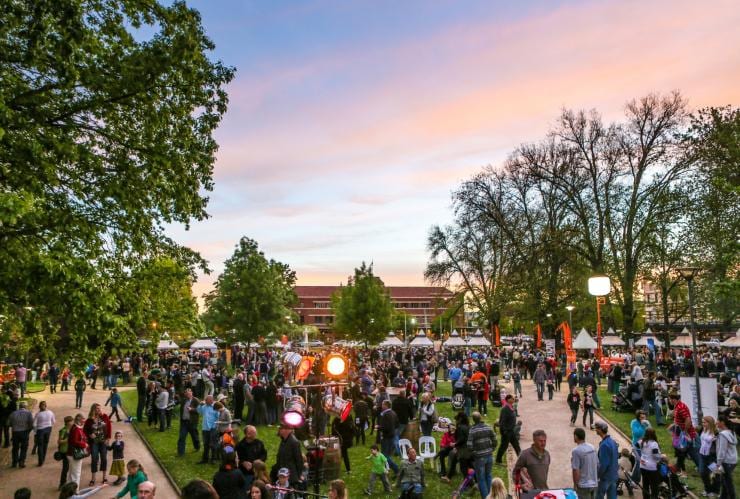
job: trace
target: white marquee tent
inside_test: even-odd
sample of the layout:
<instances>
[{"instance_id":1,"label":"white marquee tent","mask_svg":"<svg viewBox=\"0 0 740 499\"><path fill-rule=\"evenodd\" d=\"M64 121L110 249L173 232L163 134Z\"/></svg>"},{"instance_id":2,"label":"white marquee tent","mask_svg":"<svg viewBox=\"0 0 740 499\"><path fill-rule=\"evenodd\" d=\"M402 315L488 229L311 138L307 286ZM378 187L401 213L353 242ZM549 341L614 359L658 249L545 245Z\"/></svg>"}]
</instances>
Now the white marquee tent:
<instances>
[{"instance_id":1,"label":"white marquee tent","mask_svg":"<svg viewBox=\"0 0 740 499\"><path fill-rule=\"evenodd\" d=\"M578 350L589 350L596 349L598 345L596 341L591 337L585 328L582 328L572 343L572 348Z\"/></svg>"},{"instance_id":2,"label":"white marquee tent","mask_svg":"<svg viewBox=\"0 0 740 499\"><path fill-rule=\"evenodd\" d=\"M602 346L625 346L625 341L620 338L616 333L613 328L609 328L605 336L602 337Z\"/></svg>"},{"instance_id":3,"label":"white marquee tent","mask_svg":"<svg viewBox=\"0 0 740 499\"><path fill-rule=\"evenodd\" d=\"M738 329L735 336L728 339L722 342L721 345L722 347L739 348L740 348L740 329Z\"/></svg>"},{"instance_id":4,"label":"white marquee tent","mask_svg":"<svg viewBox=\"0 0 740 499\"><path fill-rule=\"evenodd\" d=\"M426 348L433 347L434 343L427 337L425 332L422 328L413 340L409 344L409 346L414 347L421 347Z\"/></svg>"},{"instance_id":5,"label":"white marquee tent","mask_svg":"<svg viewBox=\"0 0 740 499\"><path fill-rule=\"evenodd\" d=\"M190 346L190 350L200 350L202 349L214 351L218 349L216 344L210 339L198 339Z\"/></svg>"},{"instance_id":6,"label":"white marquee tent","mask_svg":"<svg viewBox=\"0 0 740 499\"><path fill-rule=\"evenodd\" d=\"M157 350L175 350L180 348L176 343L171 340L160 340L157 347Z\"/></svg>"},{"instance_id":7,"label":"white marquee tent","mask_svg":"<svg viewBox=\"0 0 740 499\"><path fill-rule=\"evenodd\" d=\"M468 338L467 343L468 346L479 346L490 347L491 345L490 341L484 336L480 329L477 329L473 335Z\"/></svg>"},{"instance_id":8,"label":"white marquee tent","mask_svg":"<svg viewBox=\"0 0 740 499\"><path fill-rule=\"evenodd\" d=\"M655 347L662 347L663 343L656 337L650 328L648 328L643 335L639 340L635 342L635 346L648 346L648 339L653 339Z\"/></svg>"},{"instance_id":9,"label":"white marquee tent","mask_svg":"<svg viewBox=\"0 0 740 499\"><path fill-rule=\"evenodd\" d=\"M394 331L390 331L387 336L379 345L378 347L385 348L396 346L403 346L404 343L397 337L396 337Z\"/></svg>"},{"instance_id":10,"label":"white marquee tent","mask_svg":"<svg viewBox=\"0 0 740 499\"><path fill-rule=\"evenodd\" d=\"M685 326L678 337L671 341L671 347L692 347L693 345L692 338L689 330Z\"/></svg>"},{"instance_id":11,"label":"white marquee tent","mask_svg":"<svg viewBox=\"0 0 740 499\"><path fill-rule=\"evenodd\" d=\"M462 347L466 346L465 340L461 338L457 330L453 330L450 335L448 339L443 342L443 347Z\"/></svg>"}]
</instances>

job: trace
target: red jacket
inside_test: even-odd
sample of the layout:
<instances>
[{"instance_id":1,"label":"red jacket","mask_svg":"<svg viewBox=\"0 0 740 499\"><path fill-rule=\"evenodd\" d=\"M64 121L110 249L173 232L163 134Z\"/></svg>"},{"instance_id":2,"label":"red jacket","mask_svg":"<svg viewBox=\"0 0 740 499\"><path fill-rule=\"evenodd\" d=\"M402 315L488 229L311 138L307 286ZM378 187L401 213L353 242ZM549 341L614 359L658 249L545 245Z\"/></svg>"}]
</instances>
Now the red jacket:
<instances>
[{"instance_id":1,"label":"red jacket","mask_svg":"<svg viewBox=\"0 0 740 499\"><path fill-rule=\"evenodd\" d=\"M67 455L73 456L73 449L78 448L83 449L88 447L88 441L83 428L73 424L70 430L68 438L68 448Z\"/></svg>"},{"instance_id":2,"label":"red jacket","mask_svg":"<svg viewBox=\"0 0 740 499\"><path fill-rule=\"evenodd\" d=\"M84 432L88 439L88 442L91 446L94 442L93 427L93 418L87 418L83 426ZM104 436L105 434L105 440L111 440L112 429L111 424L109 417L105 414L101 414L100 417L103 421L105 425Z\"/></svg>"}]
</instances>

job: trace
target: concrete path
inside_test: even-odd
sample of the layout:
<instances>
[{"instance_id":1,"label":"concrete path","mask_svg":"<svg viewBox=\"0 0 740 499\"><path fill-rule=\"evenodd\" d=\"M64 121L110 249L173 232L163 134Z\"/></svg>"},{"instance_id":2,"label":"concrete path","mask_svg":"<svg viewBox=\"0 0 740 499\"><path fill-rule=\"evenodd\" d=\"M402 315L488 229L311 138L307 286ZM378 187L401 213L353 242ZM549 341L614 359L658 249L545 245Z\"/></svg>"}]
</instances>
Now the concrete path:
<instances>
[{"instance_id":1,"label":"concrete path","mask_svg":"<svg viewBox=\"0 0 740 499\"><path fill-rule=\"evenodd\" d=\"M532 442L532 434L535 430L542 429L547 433L547 449L551 456L551 464L548 479L548 484L551 489L568 488L573 487L570 463L571 452L575 445L573 438L573 429L570 425L570 411L566 403L567 384L563 383L560 392L556 391L552 401L547 400L547 390L544 395L545 401L537 401L536 388L530 379L522 382L523 388L523 396L519 401L518 406L519 418L523 423L520 445L522 449L530 447ZM631 448L630 442L625 439L610 425L610 433L621 448ZM586 440L598 449L600 439L593 430L586 427ZM516 458L510 448L509 463L509 469L513 468ZM506 387L509 393L513 393L513 384L509 383ZM576 424L580 426L582 419L582 414L579 410L579 417ZM641 491L635 490L635 498L641 498ZM594 421L604 420L594 413ZM601 400L602 406L612 402Z\"/></svg>"},{"instance_id":2,"label":"concrete path","mask_svg":"<svg viewBox=\"0 0 740 499\"><path fill-rule=\"evenodd\" d=\"M53 431L45 464L41 467L37 467L37 457L31 455L33 436L29 448L25 469L10 468L10 449L0 449L0 498L12 498L15 490L22 487L31 488L33 499L50 499L59 497L57 490L62 464L53 460L53 453L57 448L57 434L63 423L64 416L82 412L86 417L90 407L95 402L104 404L109 394L107 390L93 390L88 387L83 400L83 410L74 409L75 395L73 390L50 394L47 387L46 391L30 395L38 401L45 400L50 410L54 412L57 423ZM116 422L114 416L113 431L122 431L124 436L126 460L135 459L140 461L148 477L157 487L157 497L168 498L178 497L155 460L130 424ZM82 468L81 488L87 487L91 477L90 459L86 458ZM100 491L95 497L107 498L115 495L122 486L110 487L106 490ZM136 388L127 386L120 392ZM112 458L109 451L108 456L109 468ZM96 475L100 482L100 472ZM114 476L109 482L115 481Z\"/></svg>"}]
</instances>

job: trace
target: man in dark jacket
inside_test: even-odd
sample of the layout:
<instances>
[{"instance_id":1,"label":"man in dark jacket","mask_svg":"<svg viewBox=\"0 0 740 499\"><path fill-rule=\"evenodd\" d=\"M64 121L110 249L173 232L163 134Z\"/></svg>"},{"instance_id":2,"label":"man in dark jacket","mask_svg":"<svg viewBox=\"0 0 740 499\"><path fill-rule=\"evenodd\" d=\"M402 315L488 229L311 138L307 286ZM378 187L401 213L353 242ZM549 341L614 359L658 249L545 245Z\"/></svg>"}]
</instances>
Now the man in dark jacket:
<instances>
[{"instance_id":1,"label":"man in dark jacket","mask_svg":"<svg viewBox=\"0 0 740 499\"><path fill-rule=\"evenodd\" d=\"M413 419L415 406L413 402L407 398L404 390L401 390L396 398L392 401L392 409L397 417L399 425L397 433L397 437L400 437L403 433L408 422Z\"/></svg>"},{"instance_id":2,"label":"man in dark jacket","mask_svg":"<svg viewBox=\"0 0 740 499\"><path fill-rule=\"evenodd\" d=\"M389 400L382 401L382 410L380 415L378 429L381 439L381 452L387 459L389 467L393 470L394 474L398 474L399 466L391 459L396 449L398 438L397 433L399 425L398 417L391 408L391 404Z\"/></svg>"},{"instance_id":3,"label":"man in dark jacket","mask_svg":"<svg viewBox=\"0 0 740 499\"><path fill-rule=\"evenodd\" d=\"M233 393L234 409L233 418L241 421L243 418L243 411L245 399L245 393L244 388L245 384L243 374L239 373L234 380L233 385Z\"/></svg>"},{"instance_id":4,"label":"man in dark jacket","mask_svg":"<svg viewBox=\"0 0 740 499\"><path fill-rule=\"evenodd\" d=\"M504 454L507 450L510 443L518 456L521 452L517 435L515 431L516 425L516 415L513 408L514 396L510 394L506 396L501 410L498 424L501 435L501 443L498 449L496 457L496 463L501 464Z\"/></svg>"},{"instance_id":5,"label":"man in dark jacket","mask_svg":"<svg viewBox=\"0 0 740 499\"><path fill-rule=\"evenodd\" d=\"M142 422L143 418L144 409L146 405L147 395L147 374L145 370L138 379L136 384L137 388L137 421Z\"/></svg>"},{"instance_id":6,"label":"man in dark jacket","mask_svg":"<svg viewBox=\"0 0 740 499\"><path fill-rule=\"evenodd\" d=\"M192 389L187 388L184 392L180 407L180 426L177 447L178 456L185 455L186 440L189 433L195 450L198 451L200 448L199 429L199 414L197 408L200 402L193 395Z\"/></svg>"},{"instance_id":7,"label":"man in dark jacket","mask_svg":"<svg viewBox=\"0 0 740 499\"><path fill-rule=\"evenodd\" d=\"M244 437L236 446L236 452L238 456L240 470L244 475L247 482L247 487L250 486L254 479L253 461L260 460L266 463L268 454L263 442L257 438L257 429L250 425L245 428L245 433Z\"/></svg>"},{"instance_id":8,"label":"man in dark jacket","mask_svg":"<svg viewBox=\"0 0 740 499\"><path fill-rule=\"evenodd\" d=\"M301 487L301 477L304 466L304 462L300 443L294 435L293 428L284 424L281 424L278 434L281 439L277 453L276 463L272 469L271 475L275 475L273 481L277 481L277 471L282 468L287 468L289 472L290 487L297 488Z\"/></svg>"}]
</instances>

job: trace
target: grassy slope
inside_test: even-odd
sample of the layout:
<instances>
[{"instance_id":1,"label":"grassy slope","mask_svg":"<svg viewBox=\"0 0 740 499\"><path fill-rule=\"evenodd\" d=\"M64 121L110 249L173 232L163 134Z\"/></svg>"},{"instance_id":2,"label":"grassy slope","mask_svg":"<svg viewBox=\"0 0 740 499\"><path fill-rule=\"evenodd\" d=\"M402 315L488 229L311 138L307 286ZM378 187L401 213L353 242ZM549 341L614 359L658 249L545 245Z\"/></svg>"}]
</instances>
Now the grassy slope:
<instances>
[{"instance_id":1,"label":"grassy slope","mask_svg":"<svg viewBox=\"0 0 740 499\"><path fill-rule=\"evenodd\" d=\"M605 387L600 387L599 392L599 396L602 406L601 412L602 416L619 428L629 437L631 436L630 424L634 417L634 413L630 412L619 412L612 410L611 400L612 396ZM672 437L666 426L662 427L657 426L654 415L650 415L649 418L651 424L656 430L660 451L670 457L672 462L675 462L674 453L672 445ZM688 485L691 491L699 495L703 490L703 484L693 462L690 458L686 459ZM740 490L740 473L736 472L733 478L736 490Z\"/></svg>"},{"instance_id":2,"label":"grassy slope","mask_svg":"<svg viewBox=\"0 0 740 499\"><path fill-rule=\"evenodd\" d=\"M173 420L173 426L171 430L161 433L157 431L157 427L148 427L147 423L141 424L135 423L148 441L177 483L181 487L193 478L201 478L210 482L218 466L197 464L201 456L201 452L195 453L189 440L186 454L182 457L177 457L176 448L179 425L179 421ZM343 478L351 491L350 497L360 497L366 486L369 474L369 465L365 458L369 453L369 447L374 441L374 436L367 440L367 445L354 446L349 451L352 468L352 473L348 475L342 471ZM424 495L429 498L438 498L449 497L458 485L460 476L450 485L442 483L432 472L427 464L427 490ZM258 430L258 436L266 445L268 452L268 470L274 462L279 442L276 428L261 426ZM122 393L123 402L128 414L135 414L136 404L136 390L130 390ZM454 418L454 412L449 403L440 403L438 410L441 417ZM489 425L498 420L499 409L491 407L489 402L489 414L487 420ZM494 465L493 474L507 482L505 466ZM438 396L449 396L451 391L450 384L442 382L438 390ZM379 497L386 495L382 492L382 484L376 482L374 496ZM438 444L442 433L434 433ZM327 487L323 486L321 492L325 492ZM391 497L398 497L395 492Z\"/></svg>"}]
</instances>

